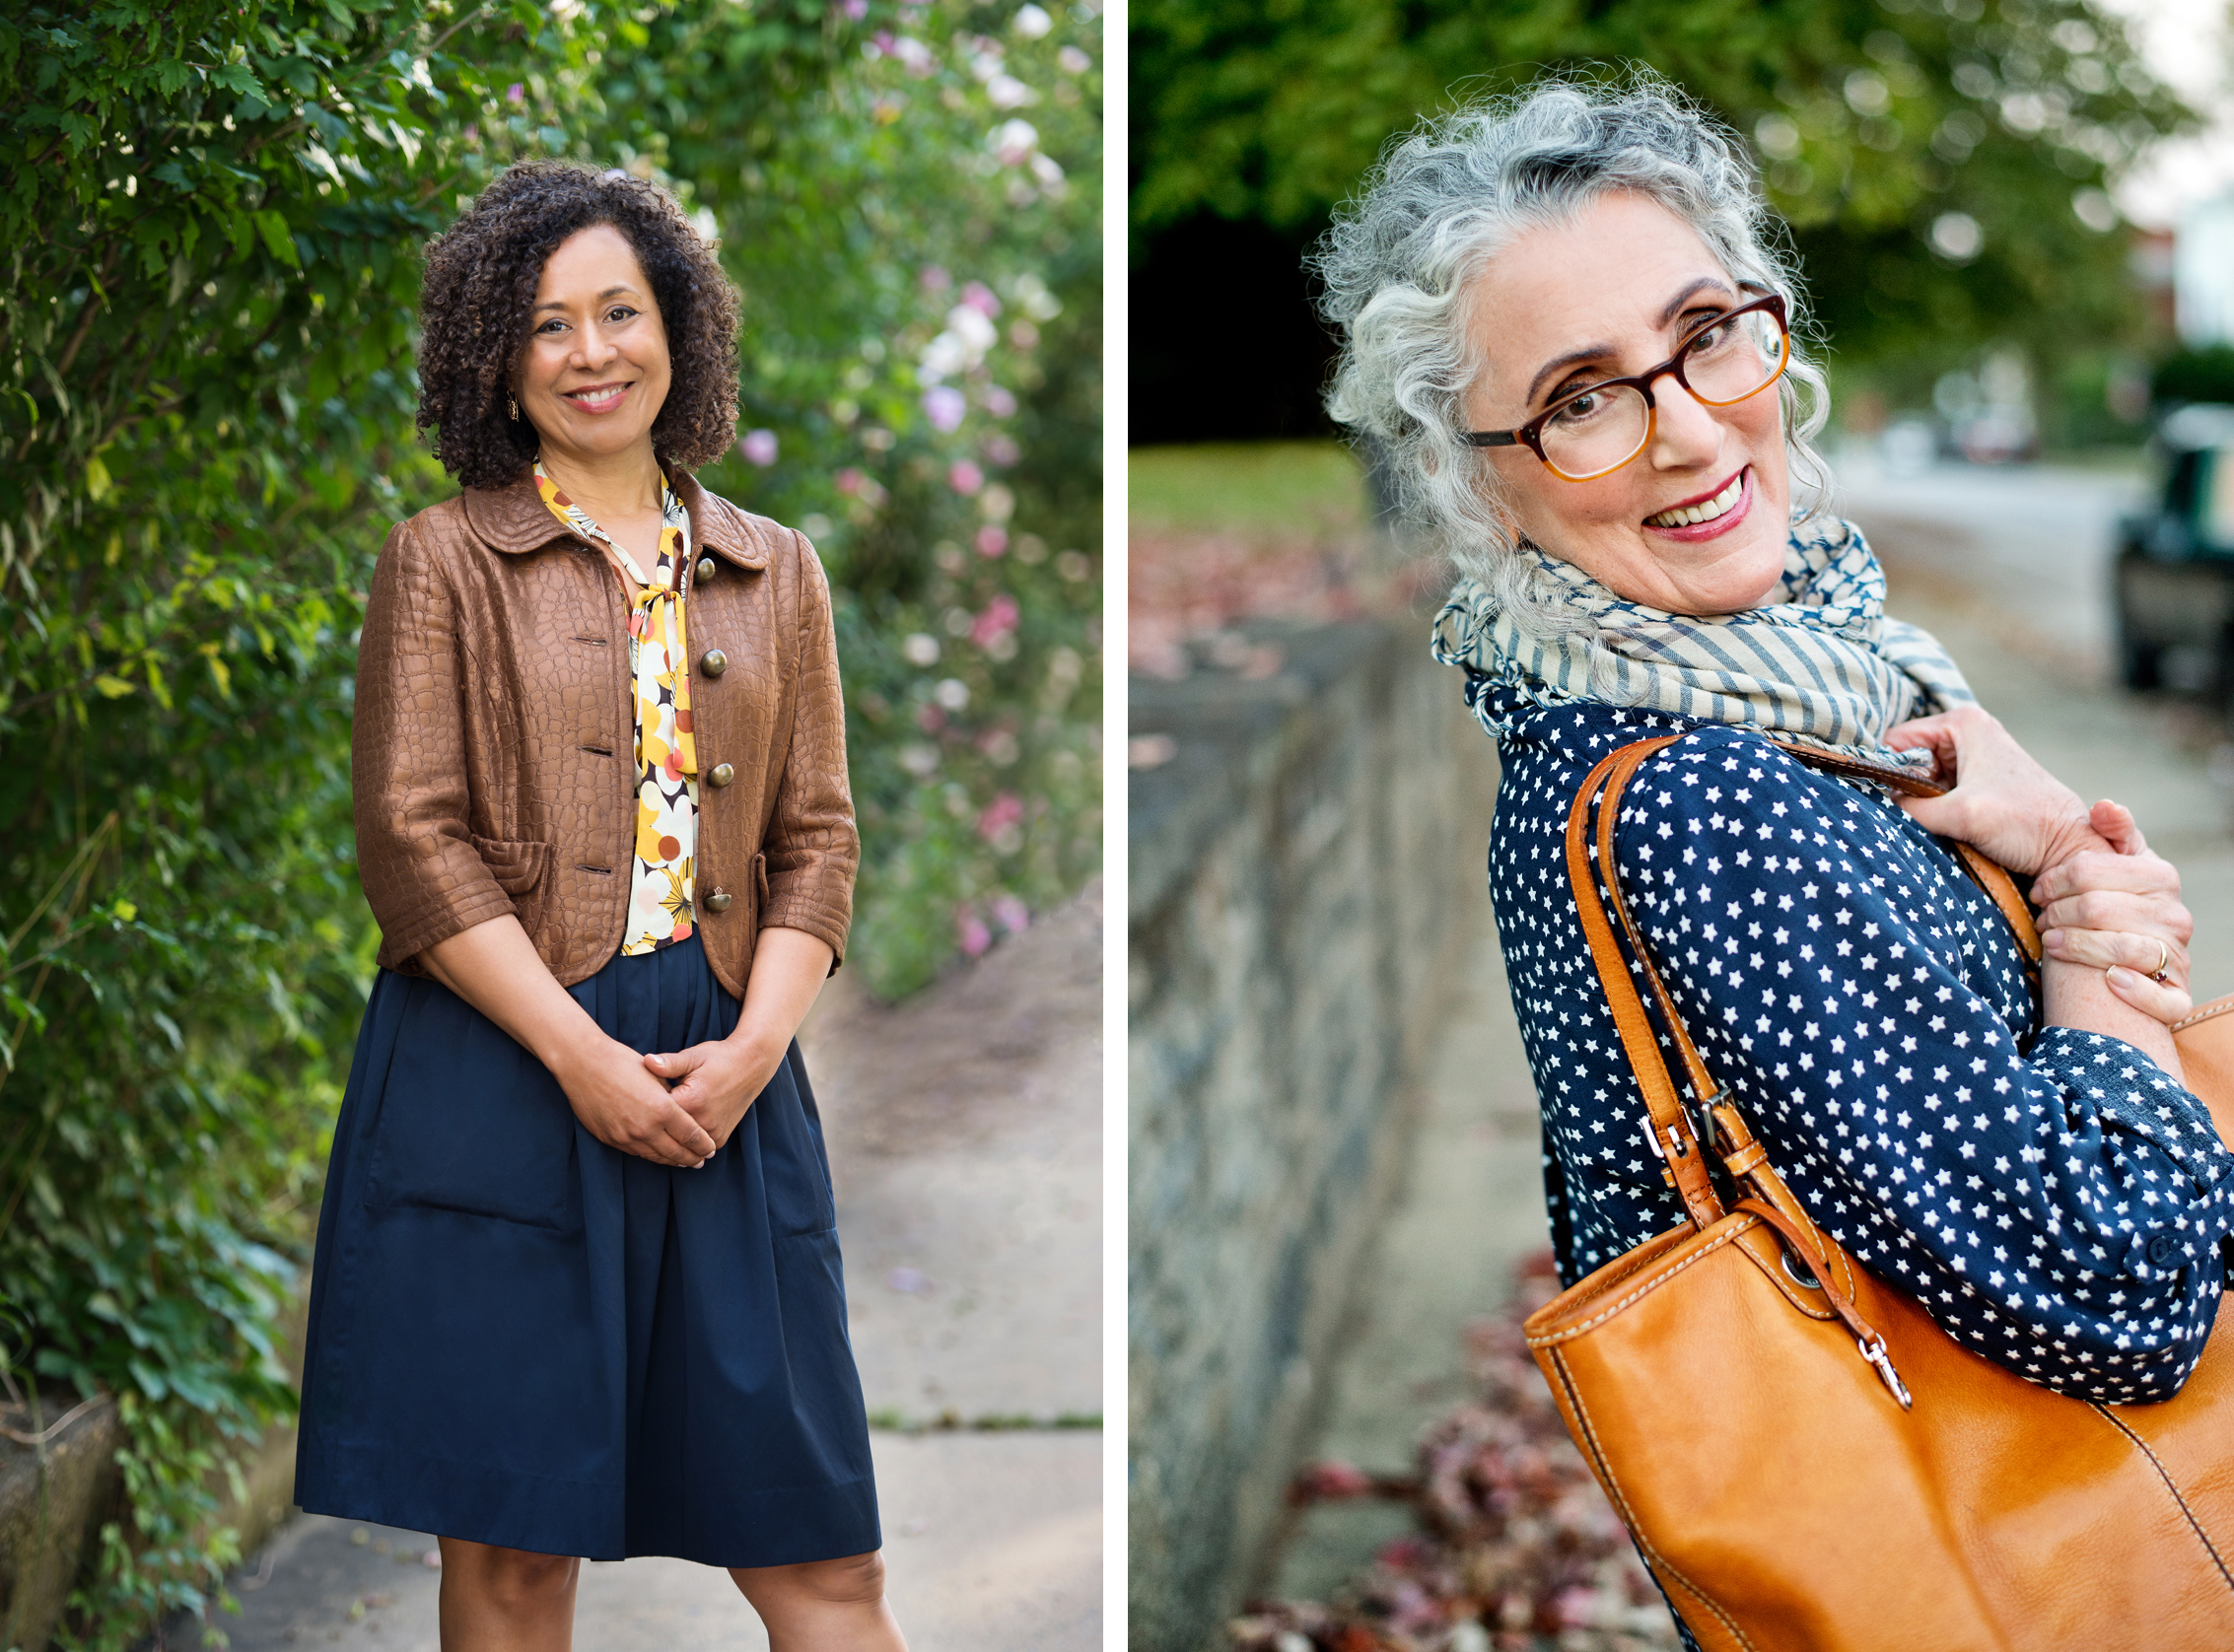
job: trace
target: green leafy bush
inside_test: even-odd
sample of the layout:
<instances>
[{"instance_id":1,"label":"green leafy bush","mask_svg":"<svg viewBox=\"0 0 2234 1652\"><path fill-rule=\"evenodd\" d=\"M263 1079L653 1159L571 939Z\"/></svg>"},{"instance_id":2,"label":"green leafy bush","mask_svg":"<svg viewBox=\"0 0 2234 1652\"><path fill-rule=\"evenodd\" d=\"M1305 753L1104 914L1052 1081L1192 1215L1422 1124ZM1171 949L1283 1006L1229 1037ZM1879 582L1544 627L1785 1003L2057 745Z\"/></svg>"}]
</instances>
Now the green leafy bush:
<instances>
[{"instance_id":1,"label":"green leafy bush","mask_svg":"<svg viewBox=\"0 0 2234 1652\"><path fill-rule=\"evenodd\" d=\"M0 277L0 1280L31 1327L36 1378L120 1397L126 1499L73 1604L72 1644L123 1647L165 1611L205 1606L237 1540L216 1526L227 1465L293 1402L275 1331L298 1279L375 939L356 882L348 807L348 721L361 596L386 524L451 491L410 432L416 248L493 170L517 155L561 153L661 173L705 217L748 297L746 429L771 433L709 484L817 532L838 585L866 854L855 963L884 992L906 991L985 929L1076 886L1098 846L1092 728L1098 690L1096 81L1085 12L722 1L623 12L581 6L98 0L17 6L0 19L0 209L12 253ZM999 310L997 340L930 384L926 358L965 296ZM995 150L988 135L1027 113L1038 131Z\"/></svg>"},{"instance_id":2,"label":"green leafy bush","mask_svg":"<svg viewBox=\"0 0 2234 1652\"><path fill-rule=\"evenodd\" d=\"M707 476L719 491L808 531L832 569L847 680L854 783L867 843L853 959L888 997L919 987L957 946L972 951L1080 883L1099 863L1098 734L1099 308L1098 84L1091 9L905 6L868 36L831 96L739 130L713 111L756 105L755 28L730 7L662 16L641 51L614 57L600 86L631 166L669 179L717 232L745 297L743 452Z\"/></svg>"},{"instance_id":3,"label":"green leafy bush","mask_svg":"<svg viewBox=\"0 0 2234 1652\"><path fill-rule=\"evenodd\" d=\"M37 1377L120 1396L128 1517L107 1525L74 1619L87 1645L123 1646L163 1609L198 1605L234 1544L212 1525L211 1471L292 1402L272 1332L291 1284L363 984L364 912L350 864L347 757L350 646L376 514L409 509L435 481L408 439L411 242L431 231L432 75L463 94L473 73L391 14L187 3L16 10L0 28L7 266L0 425L0 1278L32 1324Z\"/></svg>"}]
</instances>

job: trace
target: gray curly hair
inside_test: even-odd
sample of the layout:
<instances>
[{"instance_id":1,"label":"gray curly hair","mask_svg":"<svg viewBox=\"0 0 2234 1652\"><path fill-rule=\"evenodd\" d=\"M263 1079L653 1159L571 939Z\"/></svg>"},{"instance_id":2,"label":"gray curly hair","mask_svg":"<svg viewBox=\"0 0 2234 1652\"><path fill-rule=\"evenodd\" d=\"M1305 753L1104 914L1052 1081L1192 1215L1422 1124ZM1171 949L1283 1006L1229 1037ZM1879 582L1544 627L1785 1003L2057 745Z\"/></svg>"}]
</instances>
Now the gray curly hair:
<instances>
[{"instance_id":1,"label":"gray curly hair","mask_svg":"<svg viewBox=\"0 0 2234 1652\"><path fill-rule=\"evenodd\" d=\"M1572 626L1555 611L1498 511L1495 474L1464 439L1464 397L1481 367L1468 335L1468 289L1488 259L1526 229L1565 222L1606 192L1631 189L1657 201L1698 232L1732 280L1786 298L1795 344L1780 391L1795 499L1810 516L1828 491L1828 470L1810 443L1829 413L1823 371L1801 354L1802 312L1794 260L1778 237L1742 142L1656 75L1635 70L1619 82L1543 81L1514 96L1479 102L1426 121L1391 145L1309 256L1322 288L1320 310L1345 341L1326 401L1330 415L1375 447L1399 508L1430 543L1482 583L1527 632L1549 638Z\"/></svg>"}]
</instances>

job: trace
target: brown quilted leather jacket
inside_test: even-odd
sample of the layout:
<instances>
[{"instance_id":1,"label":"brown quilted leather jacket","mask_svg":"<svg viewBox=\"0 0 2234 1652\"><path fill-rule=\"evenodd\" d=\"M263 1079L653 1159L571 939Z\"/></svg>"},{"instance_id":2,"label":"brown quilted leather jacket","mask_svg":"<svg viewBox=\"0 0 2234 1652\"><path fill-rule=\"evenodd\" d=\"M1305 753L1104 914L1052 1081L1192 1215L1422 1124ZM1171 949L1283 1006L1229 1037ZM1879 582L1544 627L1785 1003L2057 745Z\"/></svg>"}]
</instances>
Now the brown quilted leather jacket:
<instances>
[{"instance_id":1,"label":"brown quilted leather jacket","mask_svg":"<svg viewBox=\"0 0 2234 1652\"><path fill-rule=\"evenodd\" d=\"M417 954L454 933L514 912L557 980L568 986L592 976L617 951L623 931L636 822L632 702L622 591L601 551L555 517L526 476L505 489L470 490L393 529L376 567L361 639L353 738L354 809L361 880L382 931L381 966L423 975ZM737 509L677 473L671 478L691 516L693 551L684 588L701 808L694 877L699 932L721 985L741 998L760 928L798 928L844 951L859 849L846 769L843 715L827 581L807 540L795 531Z\"/></svg>"}]
</instances>

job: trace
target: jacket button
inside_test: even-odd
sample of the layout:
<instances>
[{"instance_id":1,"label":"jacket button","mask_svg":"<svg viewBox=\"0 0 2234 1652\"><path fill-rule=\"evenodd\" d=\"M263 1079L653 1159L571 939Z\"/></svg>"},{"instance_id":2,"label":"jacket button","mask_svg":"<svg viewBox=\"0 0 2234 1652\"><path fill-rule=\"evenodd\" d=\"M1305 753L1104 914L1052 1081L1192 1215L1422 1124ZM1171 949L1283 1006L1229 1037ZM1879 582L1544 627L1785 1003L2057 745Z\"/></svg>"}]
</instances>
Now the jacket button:
<instances>
[{"instance_id":1,"label":"jacket button","mask_svg":"<svg viewBox=\"0 0 2234 1652\"><path fill-rule=\"evenodd\" d=\"M708 911L717 915L724 913L731 907L733 897L724 889L717 887L705 898L704 905Z\"/></svg>"},{"instance_id":2,"label":"jacket button","mask_svg":"<svg viewBox=\"0 0 2234 1652\"><path fill-rule=\"evenodd\" d=\"M734 780L734 772L732 765L726 762L714 767L708 776L711 785L717 788L726 788Z\"/></svg>"},{"instance_id":3,"label":"jacket button","mask_svg":"<svg viewBox=\"0 0 2234 1652\"><path fill-rule=\"evenodd\" d=\"M718 677L726 670L728 662L725 653L717 648L706 652L702 656L700 663L700 671L707 677Z\"/></svg>"},{"instance_id":4,"label":"jacket button","mask_svg":"<svg viewBox=\"0 0 2234 1652\"><path fill-rule=\"evenodd\" d=\"M2182 1258L2182 1248L2173 1234L2160 1229L2149 1237L2145 1245L2145 1254L2150 1265L2160 1270L2172 1270Z\"/></svg>"},{"instance_id":5,"label":"jacket button","mask_svg":"<svg viewBox=\"0 0 2234 1652\"><path fill-rule=\"evenodd\" d=\"M710 556L701 558L697 564L695 572L697 582L702 584L714 579L718 571L718 564Z\"/></svg>"}]
</instances>

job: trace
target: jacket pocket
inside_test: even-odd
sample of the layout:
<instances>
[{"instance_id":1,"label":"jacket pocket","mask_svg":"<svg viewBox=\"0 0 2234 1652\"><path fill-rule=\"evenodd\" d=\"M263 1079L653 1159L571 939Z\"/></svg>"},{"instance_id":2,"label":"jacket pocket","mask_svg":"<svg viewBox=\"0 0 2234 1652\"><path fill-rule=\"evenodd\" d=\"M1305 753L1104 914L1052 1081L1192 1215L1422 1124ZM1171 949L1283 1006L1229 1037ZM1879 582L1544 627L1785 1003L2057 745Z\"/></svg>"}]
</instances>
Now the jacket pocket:
<instances>
[{"instance_id":1,"label":"jacket pocket","mask_svg":"<svg viewBox=\"0 0 2234 1652\"><path fill-rule=\"evenodd\" d=\"M555 856L551 844L537 841L505 841L472 835L470 841L502 890L511 897L520 922L531 937L537 933L541 919L544 897Z\"/></svg>"}]
</instances>

